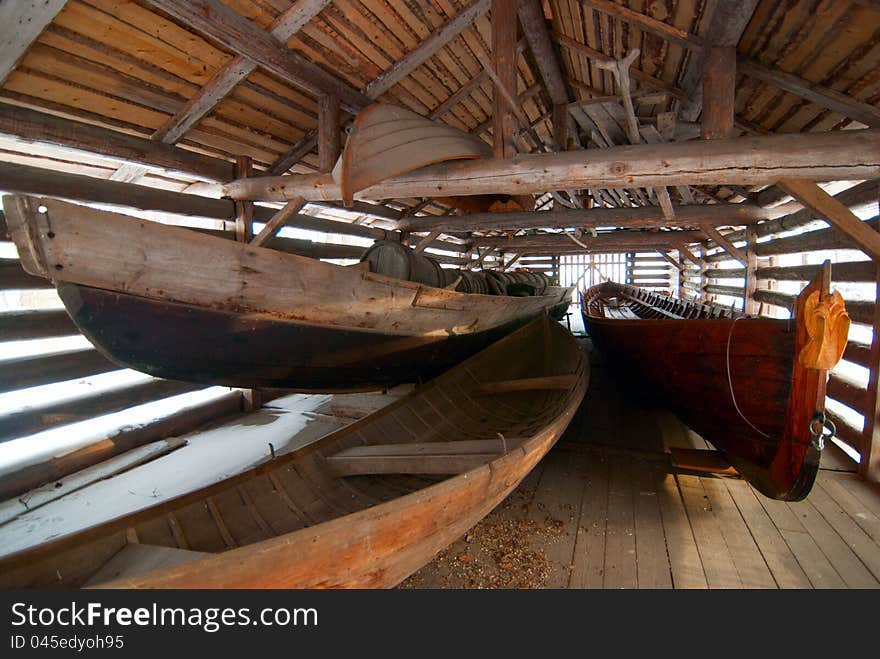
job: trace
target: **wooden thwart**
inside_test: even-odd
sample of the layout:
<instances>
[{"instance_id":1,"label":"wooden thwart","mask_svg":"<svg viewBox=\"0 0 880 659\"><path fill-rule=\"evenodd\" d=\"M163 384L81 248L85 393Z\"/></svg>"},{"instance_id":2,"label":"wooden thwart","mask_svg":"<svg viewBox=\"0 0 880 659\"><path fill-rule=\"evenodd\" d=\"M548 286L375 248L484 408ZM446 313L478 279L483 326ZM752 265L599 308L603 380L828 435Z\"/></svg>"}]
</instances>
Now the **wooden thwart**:
<instances>
[{"instance_id":1,"label":"wooden thwart","mask_svg":"<svg viewBox=\"0 0 880 659\"><path fill-rule=\"evenodd\" d=\"M486 440L467 440L448 442L430 442L363 446L351 447L326 458L326 463L335 476L393 474L458 474L475 468L503 454L520 440L515 439L507 440L499 438Z\"/></svg>"},{"instance_id":2,"label":"wooden thwart","mask_svg":"<svg viewBox=\"0 0 880 659\"><path fill-rule=\"evenodd\" d=\"M577 381L577 375L560 375L558 376L548 376L493 382L484 384L479 387L478 392L487 394L494 393L503 393L519 391L552 390L568 390L574 387Z\"/></svg>"}]
</instances>

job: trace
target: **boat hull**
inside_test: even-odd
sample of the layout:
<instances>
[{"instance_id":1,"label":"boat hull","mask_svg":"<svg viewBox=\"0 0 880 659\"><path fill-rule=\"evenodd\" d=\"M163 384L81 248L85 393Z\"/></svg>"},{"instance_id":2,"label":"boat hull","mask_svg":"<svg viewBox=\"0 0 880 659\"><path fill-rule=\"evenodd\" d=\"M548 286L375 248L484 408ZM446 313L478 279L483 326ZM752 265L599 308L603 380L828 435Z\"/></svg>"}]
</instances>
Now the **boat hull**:
<instances>
[{"instance_id":1,"label":"boat hull","mask_svg":"<svg viewBox=\"0 0 880 659\"><path fill-rule=\"evenodd\" d=\"M161 301L84 286L62 283L57 290L77 328L112 361L122 366L163 378L224 386L278 388L314 392L334 392L376 390L405 382L426 381L527 323L529 319L519 319L486 331L458 335L406 336L311 324Z\"/></svg>"},{"instance_id":2,"label":"boat hull","mask_svg":"<svg viewBox=\"0 0 880 659\"><path fill-rule=\"evenodd\" d=\"M797 315L791 320L751 317L706 305L695 305L623 285L607 283L585 292L582 310L585 327L597 347L621 367L620 372L630 375L670 408L687 425L722 452L739 473L768 498L800 501L809 493L817 474L821 452L809 429L814 417L824 411L825 371L804 368L796 359L808 339Z\"/></svg>"},{"instance_id":3,"label":"boat hull","mask_svg":"<svg viewBox=\"0 0 880 659\"><path fill-rule=\"evenodd\" d=\"M469 529L503 500L557 441L577 411L589 384L589 362L575 339L563 327L546 317L538 319L390 405L308 445L212 485L152 507L107 520L84 522L85 529L0 559L0 587L93 586L120 588L258 588L393 587ZM475 443L495 445L497 454L477 457L474 466L451 471L432 471L426 466L407 471L378 471L340 476L338 458L347 452L381 449L380 456L410 455L415 460L430 460L432 446L439 446L451 456L468 457L460 448ZM117 573L109 564L135 544L143 551L157 550L186 555L188 562L127 574ZM418 450L407 446L422 441Z\"/></svg>"}]
</instances>

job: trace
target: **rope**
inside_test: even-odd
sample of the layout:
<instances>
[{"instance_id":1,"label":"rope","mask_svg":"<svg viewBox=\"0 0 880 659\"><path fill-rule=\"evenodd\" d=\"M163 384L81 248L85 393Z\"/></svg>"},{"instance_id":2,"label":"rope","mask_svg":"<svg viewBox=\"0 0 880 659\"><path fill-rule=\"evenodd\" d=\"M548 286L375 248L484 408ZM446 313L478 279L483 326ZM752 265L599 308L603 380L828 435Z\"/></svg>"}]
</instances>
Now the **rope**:
<instances>
[{"instance_id":1,"label":"rope","mask_svg":"<svg viewBox=\"0 0 880 659\"><path fill-rule=\"evenodd\" d=\"M734 408L741 418L754 430L764 437L770 439L770 436L759 429L747 419L738 406L734 392L731 373L730 362L730 349L733 331L736 322L743 317L739 316L732 321L727 341L726 354L726 370L730 393Z\"/></svg>"}]
</instances>

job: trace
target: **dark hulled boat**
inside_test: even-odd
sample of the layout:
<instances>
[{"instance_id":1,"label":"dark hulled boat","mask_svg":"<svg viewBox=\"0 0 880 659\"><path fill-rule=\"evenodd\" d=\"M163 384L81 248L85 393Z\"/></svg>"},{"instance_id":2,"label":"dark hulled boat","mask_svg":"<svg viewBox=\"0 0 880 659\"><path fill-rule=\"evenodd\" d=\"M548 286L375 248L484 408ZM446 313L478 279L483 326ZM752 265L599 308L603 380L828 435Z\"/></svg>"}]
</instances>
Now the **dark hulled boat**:
<instances>
[{"instance_id":1,"label":"dark hulled boat","mask_svg":"<svg viewBox=\"0 0 880 659\"><path fill-rule=\"evenodd\" d=\"M750 316L711 305L689 302L645 291L633 286L607 282L586 290L581 300L585 327L598 348L629 368L631 373L653 389L686 424L721 451L739 472L768 498L799 501L809 493L818 470L821 444L816 435L821 432L827 371L841 358L849 324L840 295L829 293L830 267L827 263L818 276L798 297L791 321Z\"/></svg>"},{"instance_id":2,"label":"dark hulled boat","mask_svg":"<svg viewBox=\"0 0 880 659\"><path fill-rule=\"evenodd\" d=\"M6 218L26 271L52 280L76 326L99 350L120 365L163 378L240 387L273 387L304 391L346 391L376 389L402 382L431 378L544 313L565 311L572 290L549 286L530 296L465 293L445 287L392 278L361 267L345 267L127 216L48 199L9 195L3 199Z\"/></svg>"}]
</instances>

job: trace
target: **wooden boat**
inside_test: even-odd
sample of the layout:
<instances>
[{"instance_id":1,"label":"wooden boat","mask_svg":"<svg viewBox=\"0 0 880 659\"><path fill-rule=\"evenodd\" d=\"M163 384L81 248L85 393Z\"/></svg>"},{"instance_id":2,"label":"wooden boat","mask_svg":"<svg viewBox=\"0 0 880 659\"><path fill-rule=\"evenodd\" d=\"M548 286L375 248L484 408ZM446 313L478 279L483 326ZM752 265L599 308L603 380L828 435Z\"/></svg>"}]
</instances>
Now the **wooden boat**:
<instances>
[{"instance_id":1,"label":"wooden boat","mask_svg":"<svg viewBox=\"0 0 880 659\"><path fill-rule=\"evenodd\" d=\"M0 588L80 586L189 588L229 587L390 587L402 581L492 510L526 475L561 435L579 406L589 382L589 362L575 339L559 324L544 315L394 403L307 446L224 481L170 501L0 559Z\"/></svg>"},{"instance_id":2,"label":"wooden boat","mask_svg":"<svg viewBox=\"0 0 880 659\"><path fill-rule=\"evenodd\" d=\"M25 271L53 280L73 322L94 345L116 363L160 377L211 384L246 387L274 387L305 391L347 391L377 389L406 381L424 380L436 375L546 311L567 307L572 290L554 287L532 297L468 294L371 273L360 267L345 267L161 224L48 199L6 195L3 207Z\"/></svg>"},{"instance_id":3,"label":"wooden boat","mask_svg":"<svg viewBox=\"0 0 880 659\"><path fill-rule=\"evenodd\" d=\"M801 500L809 493L818 470L822 443L817 436L823 429L826 374L840 359L845 346L849 321L839 294L829 294L830 266L826 263L819 276L798 296L792 320L752 317L710 305L692 303L645 291L632 286L606 282L587 290L582 297L584 325L597 347L653 389L687 425L720 450L741 475L767 497L786 500Z\"/></svg>"},{"instance_id":4,"label":"wooden boat","mask_svg":"<svg viewBox=\"0 0 880 659\"><path fill-rule=\"evenodd\" d=\"M355 193L383 180L432 164L449 160L491 157L492 151L482 139L441 122L431 120L398 106L376 103L361 111L355 119L351 133L346 141L345 149L333 175L339 181L343 200L351 205Z\"/></svg>"},{"instance_id":5,"label":"wooden boat","mask_svg":"<svg viewBox=\"0 0 880 659\"><path fill-rule=\"evenodd\" d=\"M356 116L342 155L333 170L333 177L339 184L343 201L348 205L352 204L355 193L387 179L436 163L460 159L492 158L492 150L480 137L455 128L443 122L431 120L399 106L377 103L367 107ZM463 197L433 197L438 201L466 213L534 210L534 198L530 195L474 195Z\"/></svg>"}]
</instances>

